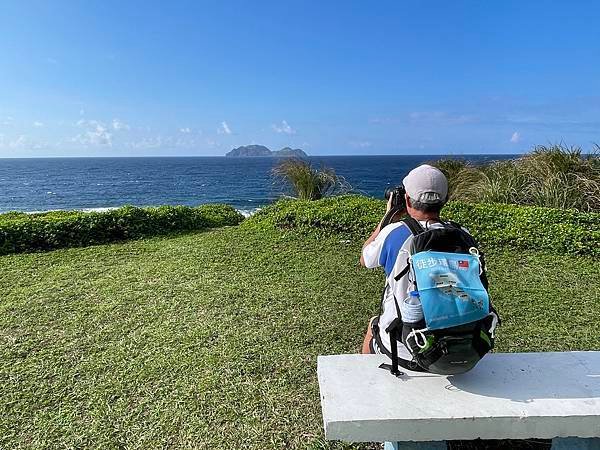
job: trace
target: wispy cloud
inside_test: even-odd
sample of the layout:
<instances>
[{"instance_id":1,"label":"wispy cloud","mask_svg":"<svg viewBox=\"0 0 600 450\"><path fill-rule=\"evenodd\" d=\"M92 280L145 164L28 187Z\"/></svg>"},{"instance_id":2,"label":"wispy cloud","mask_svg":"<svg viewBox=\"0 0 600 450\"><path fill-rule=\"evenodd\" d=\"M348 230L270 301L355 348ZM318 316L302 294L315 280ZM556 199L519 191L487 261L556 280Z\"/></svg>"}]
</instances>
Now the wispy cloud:
<instances>
[{"instance_id":1,"label":"wispy cloud","mask_svg":"<svg viewBox=\"0 0 600 450\"><path fill-rule=\"evenodd\" d=\"M520 142L521 138L521 136L519 132L517 131L515 131L512 135L510 139L511 144L512 143L516 143Z\"/></svg>"},{"instance_id":2,"label":"wispy cloud","mask_svg":"<svg viewBox=\"0 0 600 450\"><path fill-rule=\"evenodd\" d=\"M417 111L409 113L409 118L412 122L429 123L440 123L448 125L458 125L475 122L477 120L477 116L468 114L458 114L441 111Z\"/></svg>"},{"instance_id":3,"label":"wispy cloud","mask_svg":"<svg viewBox=\"0 0 600 450\"><path fill-rule=\"evenodd\" d=\"M431 111L415 111L391 117L376 117L369 120L369 123L374 124L402 124L425 125L459 125L477 122L480 120L479 116L472 114L462 114L451 112L436 110Z\"/></svg>"},{"instance_id":4,"label":"wispy cloud","mask_svg":"<svg viewBox=\"0 0 600 450\"><path fill-rule=\"evenodd\" d=\"M116 118L112 120L112 128L115 130L129 130L130 128L130 126Z\"/></svg>"},{"instance_id":5,"label":"wispy cloud","mask_svg":"<svg viewBox=\"0 0 600 450\"><path fill-rule=\"evenodd\" d=\"M368 141L351 141L350 140L349 145L356 148L368 148L372 147L372 142Z\"/></svg>"},{"instance_id":6,"label":"wispy cloud","mask_svg":"<svg viewBox=\"0 0 600 450\"><path fill-rule=\"evenodd\" d=\"M217 131L218 134L232 135L232 132L227 122L223 121Z\"/></svg>"},{"instance_id":7,"label":"wispy cloud","mask_svg":"<svg viewBox=\"0 0 600 450\"><path fill-rule=\"evenodd\" d=\"M184 135L179 134L175 135L166 135L150 136L144 137L138 140L125 142L124 147L135 149L184 149L189 150L204 146L204 143L208 146L216 146L220 145L213 141L207 140L203 142L196 133L192 133L190 134L184 133Z\"/></svg>"},{"instance_id":8,"label":"wispy cloud","mask_svg":"<svg viewBox=\"0 0 600 450\"><path fill-rule=\"evenodd\" d=\"M292 135L296 133L296 130L291 127L287 122L286 120L282 120L281 124L272 124L272 129L276 132L281 134L285 134Z\"/></svg>"},{"instance_id":9,"label":"wispy cloud","mask_svg":"<svg viewBox=\"0 0 600 450\"><path fill-rule=\"evenodd\" d=\"M2 125L7 126L12 125L14 121L14 118L10 116L6 116L1 123Z\"/></svg>"},{"instance_id":10,"label":"wispy cloud","mask_svg":"<svg viewBox=\"0 0 600 450\"><path fill-rule=\"evenodd\" d=\"M191 129L188 127L183 127L185 128L181 128L178 130L182 133L187 134L191 133Z\"/></svg>"},{"instance_id":11,"label":"wispy cloud","mask_svg":"<svg viewBox=\"0 0 600 450\"><path fill-rule=\"evenodd\" d=\"M125 145L126 147L136 149L152 149L159 148L163 147L166 143L162 136L155 137L146 137L136 141L126 142Z\"/></svg>"},{"instance_id":12,"label":"wispy cloud","mask_svg":"<svg viewBox=\"0 0 600 450\"><path fill-rule=\"evenodd\" d=\"M11 148L22 148L26 146L28 141L28 140L27 136L23 135L19 135L16 139L10 142L9 142L8 146Z\"/></svg>"},{"instance_id":13,"label":"wispy cloud","mask_svg":"<svg viewBox=\"0 0 600 450\"><path fill-rule=\"evenodd\" d=\"M48 148L48 144L42 141L34 140L27 136L22 134L18 136L11 140L6 138L4 135L0 134L0 148L8 148L12 150L38 150Z\"/></svg>"},{"instance_id":14,"label":"wispy cloud","mask_svg":"<svg viewBox=\"0 0 600 450\"><path fill-rule=\"evenodd\" d=\"M43 127L44 127L44 123L43 123L39 121L34 121L33 124L33 126L38 128Z\"/></svg>"},{"instance_id":15,"label":"wispy cloud","mask_svg":"<svg viewBox=\"0 0 600 450\"><path fill-rule=\"evenodd\" d=\"M52 57L48 57L45 59L46 63L53 65L58 65L59 63L60 62L56 59Z\"/></svg>"},{"instance_id":16,"label":"wispy cloud","mask_svg":"<svg viewBox=\"0 0 600 450\"><path fill-rule=\"evenodd\" d=\"M569 114L576 115L565 111L562 114L556 113L541 114L537 116L519 116L509 115L505 117L501 117L496 121L499 123L507 123L512 125L534 129L547 129L578 132L583 131L591 131L596 132L600 125L600 121L592 114L582 119L578 116L573 118L565 117Z\"/></svg>"}]
</instances>

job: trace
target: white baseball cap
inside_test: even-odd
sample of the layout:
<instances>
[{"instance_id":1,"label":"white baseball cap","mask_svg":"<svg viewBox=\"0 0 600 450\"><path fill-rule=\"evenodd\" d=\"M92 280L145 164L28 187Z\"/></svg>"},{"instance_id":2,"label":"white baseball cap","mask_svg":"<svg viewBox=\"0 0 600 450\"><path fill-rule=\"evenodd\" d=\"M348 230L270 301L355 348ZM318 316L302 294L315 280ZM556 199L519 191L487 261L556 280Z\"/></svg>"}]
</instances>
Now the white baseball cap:
<instances>
[{"instance_id":1,"label":"white baseball cap","mask_svg":"<svg viewBox=\"0 0 600 450\"><path fill-rule=\"evenodd\" d=\"M442 203L446 201L448 190L448 183L444 174L438 168L425 164L417 167L409 172L403 180L403 184L408 195L413 200L428 204Z\"/></svg>"}]
</instances>

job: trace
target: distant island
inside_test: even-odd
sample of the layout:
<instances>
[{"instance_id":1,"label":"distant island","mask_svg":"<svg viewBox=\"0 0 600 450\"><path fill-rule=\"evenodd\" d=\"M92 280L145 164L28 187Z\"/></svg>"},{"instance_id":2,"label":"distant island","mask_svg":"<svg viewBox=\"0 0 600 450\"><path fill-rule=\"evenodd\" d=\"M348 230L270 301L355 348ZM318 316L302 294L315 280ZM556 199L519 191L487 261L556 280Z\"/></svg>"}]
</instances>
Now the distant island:
<instances>
[{"instance_id":1,"label":"distant island","mask_svg":"<svg viewBox=\"0 0 600 450\"><path fill-rule=\"evenodd\" d=\"M224 155L227 157L265 157L263 156L272 157L293 157L304 158L308 156L302 149L293 149L289 147L285 147L277 151L272 151L264 145L248 145L246 146L241 146L233 149Z\"/></svg>"}]
</instances>

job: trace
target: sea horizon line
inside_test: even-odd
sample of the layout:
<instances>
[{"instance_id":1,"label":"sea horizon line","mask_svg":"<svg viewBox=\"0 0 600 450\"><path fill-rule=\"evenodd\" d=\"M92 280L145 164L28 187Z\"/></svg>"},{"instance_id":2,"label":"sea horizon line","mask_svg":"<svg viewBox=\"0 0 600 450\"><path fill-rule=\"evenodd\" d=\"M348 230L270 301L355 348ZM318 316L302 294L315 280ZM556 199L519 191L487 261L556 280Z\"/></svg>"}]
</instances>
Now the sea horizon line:
<instances>
[{"instance_id":1,"label":"sea horizon line","mask_svg":"<svg viewBox=\"0 0 600 450\"><path fill-rule=\"evenodd\" d=\"M235 160L258 159L282 159L287 157L269 156L253 156L231 157L223 155L142 155L122 156L112 155L110 156L22 156L14 157L10 156L0 157L0 160L29 160L52 159L131 159L154 158L218 158ZM307 158L334 157L420 157L426 156L439 157L486 156L522 156L528 152L519 152L517 153L431 153L397 154L309 154Z\"/></svg>"}]
</instances>

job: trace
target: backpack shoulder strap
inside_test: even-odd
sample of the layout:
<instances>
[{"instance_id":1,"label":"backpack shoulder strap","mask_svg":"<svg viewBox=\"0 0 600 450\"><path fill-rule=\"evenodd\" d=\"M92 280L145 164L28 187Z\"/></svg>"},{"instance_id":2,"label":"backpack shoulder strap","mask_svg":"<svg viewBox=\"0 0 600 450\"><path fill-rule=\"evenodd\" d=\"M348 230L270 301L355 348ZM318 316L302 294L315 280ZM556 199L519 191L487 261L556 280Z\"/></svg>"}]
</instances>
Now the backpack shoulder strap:
<instances>
[{"instance_id":1,"label":"backpack shoulder strap","mask_svg":"<svg viewBox=\"0 0 600 450\"><path fill-rule=\"evenodd\" d=\"M406 225L413 236L420 234L425 231L421 224L415 219L409 216L406 217L401 220ZM401 279L410 269L410 264L407 264L405 268L398 274L393 278L397 281Z\"/></svg>"},{"instance_id":2,"label":"backpack shoulder strap","mask_svg":"<svg viewBox=\"0 0 600 450\"><path fill-rule=\"evenodd\" d=\"M421 224L415 219L409 216L407 216L402 220L406 225L409 229L413 235L417 235L425 231Z\"/></svg>"},{"instance_id":3,"label":"backpack shoulder strap","mask_svg":"<svg viewBox=\"0 0 600 450\"><path fill-rule=\"evenodd\" d=\"M452 221L446 221L443 223L449 225L452 227L459 230L463 235L463 236L467 237L470 242L470 244L474 247L478 247L478 244L474 237L463 228L462 225L456 222Z\"/></svg>"},{"instance_id":4,"label":"backpack shoulder strap","mask_svg":"<svg viewBox=\"0 0 600 450\"><path fill-rule=\"evenodd\" d=\"M453 227L461 230L463 229L462 225L454 221L445 221L441 222L445 225L447 224Z\"/></svg>"}]
</instances>

